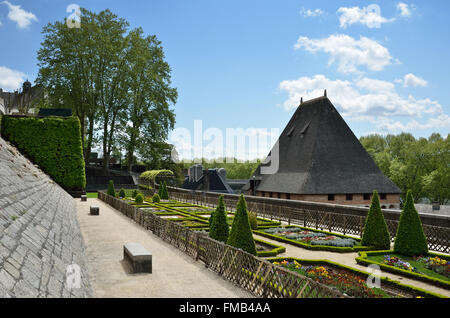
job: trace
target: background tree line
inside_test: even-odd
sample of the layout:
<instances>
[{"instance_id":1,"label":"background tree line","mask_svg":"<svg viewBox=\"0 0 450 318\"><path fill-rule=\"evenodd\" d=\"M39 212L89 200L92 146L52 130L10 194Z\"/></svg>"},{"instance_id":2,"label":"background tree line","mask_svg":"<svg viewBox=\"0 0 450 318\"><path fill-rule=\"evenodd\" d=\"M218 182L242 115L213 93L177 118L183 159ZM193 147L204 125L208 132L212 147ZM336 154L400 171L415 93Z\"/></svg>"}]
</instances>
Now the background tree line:
<instances>
[{"instance_id":1,"label":"background tree line","mask_svg":"<svg viewBox=\"0 0 450 318\"><path fill-rule=\"evenodd\" d=\"M445 139L439 133L434 133L428 138L422 138L416 139L411 133L402 133L398 135L393 135L389 134L384 136L374 134L360 138L360 142L368 152L385 175L389 177L402 191L404 200L408 189L410 189L416 202L420 199L426 198L433 202L438 202L442 205L448 203L450 199L450 133Z\"/></svg>"},{"instance_id":2,"label":"background tree line","mask_svg":"<svg viewBox=\"0 0 450 318\"><path fill-rule=\"evenodd\" d=\"M72 109L81 122L84 157L87 164L93 147L98 145L102 147L104 169L108 170L109 162L113 151L125 151L129 170L137 155L145 161L163 161L158 154L167 148L166 140L170 129L175 125L175 113L170 107L176 103L178 95L176 89L171 87L171 68L165 60L163 49L160 42L155 35L145 35L141 28L129 29L129 23L108 10L95 13L81 8L81 28L69 28L64 20L50 23L43 28L44 39L38 52L39 73L36 82L46 88L48 95L48 107Z\"/></svg>"}]
</instances>

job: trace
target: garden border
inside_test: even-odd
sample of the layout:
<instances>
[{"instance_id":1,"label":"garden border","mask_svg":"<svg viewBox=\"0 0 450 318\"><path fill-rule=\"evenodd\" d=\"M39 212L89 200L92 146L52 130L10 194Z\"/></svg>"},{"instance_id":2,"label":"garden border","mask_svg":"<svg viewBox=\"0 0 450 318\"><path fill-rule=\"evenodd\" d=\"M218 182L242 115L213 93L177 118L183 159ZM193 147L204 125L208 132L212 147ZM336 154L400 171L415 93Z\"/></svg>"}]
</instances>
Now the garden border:
<instances>
[{"instance_id":1,"label":"garden border","mask_svg":"<svg viewBox=\"0 0 450 318\"><path fill-rule=\"evenodd\" d=\"M399 282L388 277L379 276L357 269L338 263L331 261L327 260L323 260L303 259L291 257L275 257L277 258L266 259L271 263L280 261L284 260L293 261L297 261L302 264L328 265L329 266L347 270L357 274L363 275L366 280L370 276L378 277L382 283L410 292L416 293L420 296L423 296L435 298L446 298L445 296L435 293L416 287L410 285L406 285Z\"/></svg>"},{"instance_id":2,"label":"garden border","mask_svg":"<svg viewBox=\"0 0 450 318\"><path fill-rule=\"evenodd\" d=\"M370 260L367 259L367 256L373 255L377 255L394 254L394 250L380 250L382 251L377 251L359 252L358 254L359 256L355 259L358 264L363 265L369 265L373 264L377 265L382 269L388 272L415 279L440 287L447 289L450 289L450 282L443 281L443 280L416 273L408 271L382 263ZM445 255L431 252L427 255L438 256L447 260L450 260L450 256Z\"/></svg>"},{"instance_id":3,"label":"garden border","mask_svg":"<svg viewBox=\"0 0 450 318\"><path fill-rule=\"evenodd\" d=\"M369 246L347 247L340 247L320 245L314 245L303 243L299 241L289 239L269 233L263 232L258 229L253 231L255 234L263 236L277 241L282 242L303 248L310 250L325 251L335 252L342 253L346 253L362 251L372 251L377 249ZM308 230L314 232L318 232L331 235L340 237L353 239L359 242L362 240L352 237L334 233L325 231L312 229L300 226L294 225L290 225L284 228L296 227Z\"/></svg>"}]
</instances>

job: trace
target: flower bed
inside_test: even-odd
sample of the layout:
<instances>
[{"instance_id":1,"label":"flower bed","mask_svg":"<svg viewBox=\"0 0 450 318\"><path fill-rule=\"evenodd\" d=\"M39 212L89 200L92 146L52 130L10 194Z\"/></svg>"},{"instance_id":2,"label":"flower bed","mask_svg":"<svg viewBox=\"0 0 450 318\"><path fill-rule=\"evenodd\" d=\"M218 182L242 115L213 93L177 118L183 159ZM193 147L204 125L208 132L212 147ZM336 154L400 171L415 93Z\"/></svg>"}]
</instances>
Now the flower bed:
<instances>
[{"instance_id":1,"label":"flower bed","mask_svg":"<svg viewBox=\"0 0 450 318\"><path fill-rule=\"evenodd\" d=\"M355 238L338 234L296 226L290 226L286 227L280 227L259 229L253 233L279 241L284 242L305 248L315 250L323 250L341 252L353 252L361 250L373 250L373 247L365 247L360 245L360 240Z\"/></svg>"},{"instance_id":2,"label":"flower bed","mask_svg":"<svg viewBox=\"0 0 450 318\"><path fill-rule=\"evenodd\" d=\"M308 277L316 281L336 289L345 294L352 297L363 298L382 298L405 297L443 297L414 287L401 284L384 277L380 277L380 288L370 288L367 284L367 279L371 274L342 265L325 260L304 260L292 258L277 258L268 260L275 265L278 265Z\"/></svg>"},{"instance_id":3,"label":"flower bed","mask_svg":"<svg viewBox=\"0 0 450 318\"><path fill-rule=\"evenodd\" d=\"M395 254L393 251L385 250L386 251L366 252L360 252L355 261L359 264L364 265L376 264L383 270L429 283L443 288L450 289L449 262L450 256L434 253L430 253L426 256L410 257Z\"/></svg>"}]
</instances>

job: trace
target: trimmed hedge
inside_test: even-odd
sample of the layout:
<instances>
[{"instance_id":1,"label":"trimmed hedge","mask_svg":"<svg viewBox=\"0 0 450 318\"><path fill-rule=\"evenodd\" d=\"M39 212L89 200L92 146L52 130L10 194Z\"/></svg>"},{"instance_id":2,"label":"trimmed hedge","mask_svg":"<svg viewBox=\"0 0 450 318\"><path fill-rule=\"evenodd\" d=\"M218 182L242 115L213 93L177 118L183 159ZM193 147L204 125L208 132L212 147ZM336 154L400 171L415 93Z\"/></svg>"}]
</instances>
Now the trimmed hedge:
<instances>
[{"instance_id":1,"label":"trimmed hedge","mask_svg":"<svg viewBox=\"0 0 450 318\"><path fill-rule=\"evenodd\" d=\"M211 215L209 225L210 227L209 236L214 239L226 243L229 235L229 227L227 221L227 217L225 209L224 198L223 194L219 198L219 202L217 207L213 214Z\"/></svg>"},{"instance_id":2,"label":"trimmed hedge","mask_svg":"<svg viewBox=\"0 0 450 318\"><path fill-rule=\"evenodd\" d=\"M359 256L355 259L358 264L367 266L372 264L376 264L382 269L388 272L419 280L428 283L447 289L450 289L450 282L449 282L436 278L409 271L382 263L367 259L367 256L383 255L396 253L391 250L382 250L384 251L360 252L358 254ZM437 256L445 259L449 262L450 257L446 255L435 253L428 253L429 256Z\"/></svg>"},{"instance_id":3,"label":"trimmed hedge","mask_svg":"<svg viewBox=\"0 0 450 318\"><path fill-rule=\"evenodd\" d=\"M283 253L287 250L286 249L284 246L280 246L263 240L258 239L254 239L255 243L259 243L260 244L269 246L273 248L272 250L268 251L257 251L257 256L260 257L270 257L275 256L279 254Z\"/></svg>"},{"instance_id":4,"label":"trimmed hedge","mask_svg":"<svg viewBox=\"0 0 450 318\"><path fill-rule=\"evenodd\" d=\"M251 254L256 255L256 249L252 233L249 222L247 206L244 196L241 194L238 202L236 212L228 239L227 244L237 248L240 248L245 251Z\"/></svg>"},{"instance_id":5,"label":"trimmed hedge","mask_svg":"<svg viewBox=\"0 0 450 318\"><path fill-rule=\"evenodd\" d=\"M379 249L389 249L391 240L390 237L386 222L385 221L383 213L381 209L378 195L377 191L374 190L371 204L368 213L363 231L363 235L361 241L361 245L366 246L373 246Z\"/></svg>"},{"instance_id":6,"label":"trimmed hedge","mask_svg":"<svg viewBox=\"0 0 450 318\"><path fill-rule=\"evenodd\" d=\"M153 203L159 203L160 201L160 197L157 193L153 195L152 200Z\"/></svg>"},{"instance_id":7,"label":"trimmed hedge","mask_svg":"<svg viewBox=\"0 0 450 318\"><path fill-rule=\"evenodd\" d=\"M135 203L139 203L140 204L144 202L144 196L140 193L138 193L135 198Z\"/></svg>"},{"instance_id":8,"label":"trimmed hedge","mask_svg":"<svg viewBox=\"0 0 450 318\"><path fill-rule=\"evenodd\" d=\"M414 205L414 202L411 190L408 190L403 210L401 214L394 243L394 252L403 255L407 256L424 255L428 253L428 244L419 215Z\"/></svg>"},{"instance_id":9,"label":"trimmed hedge","mask_svg":"<svg viewBox=\"0 0 450 318\"><path fill-rule=\"evenodd\" d=\"M114 197L116 196L113 180L110 180L108 185L107 194Z\"/></svg>"},{"instance_id":10,"label":"trimmed hedge","mask_svg":"<svg viewBox=\"0 0 450 318\"><path fill-rule=\"evenodd\" d=\"M296 261L301 264L318 265L326 265L346 270L362 276L366 279L369 275L376 276L370 273L366 272L338 263L327 260L313 260L301 259L289 257L280 257L268 259L269 263L278 262L285 260L290 261ZM420 296L434 298L445 298L445 296L412 286L403 284L397 281L391 279L387 277L379 277L381 282L387 285L413 293L417 296Z\"/></svg>"},{"instance_id":11,"label":"trimmed hedge","mask_svg":"<svg viewBox=\"0 0 450 318\"><path fill-rule=\"evenodd\" d=\"M2 116L1 133L2 137L16 146L20 151L64 189L76 191L84 190L86 186L85 168L83 154L80 123L77 117L62 118L52 117L41 118L29 117Z\"/></svg>"}]
</instances>

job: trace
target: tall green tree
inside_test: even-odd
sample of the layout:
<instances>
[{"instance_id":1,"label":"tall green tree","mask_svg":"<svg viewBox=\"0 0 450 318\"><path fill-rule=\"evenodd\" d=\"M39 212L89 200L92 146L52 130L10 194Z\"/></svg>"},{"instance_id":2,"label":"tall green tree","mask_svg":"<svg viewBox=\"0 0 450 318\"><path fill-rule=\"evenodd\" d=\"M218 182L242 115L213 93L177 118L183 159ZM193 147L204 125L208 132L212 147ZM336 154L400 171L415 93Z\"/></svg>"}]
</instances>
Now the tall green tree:
<instances>
[{"instance_id":1,"label":"tall green tree","mask_svg":"<svg viewBox=\"0 0 450 318\"><path fill-rule=\"evenodd\" d=\"M80 121L81 127L84 156L87 163L89 157L94 136L94 127L96 118L99 94L95 84L96 79L100 77L100 70L96 61L96 54L98 47L96 40L97 25L95 19L95 14L85 9L81 9L81 28L68 28L64 20L47 24L42 31L44 39L37 55L39 70L36 81L38 85L42 85L47 90L50 107L58 107L71 108Z\"/></svg>"},{"instance_id":2,"label":"tall green tree","mask_svg":"<svg viewBox=\"0 0 450 318\"><path fill-rule=\"evenodd\" d=\"M113 148L126 149L130 169L137 146L164 142L175 123L175 115L170 106L176 103L177 90L171 87L170 66L165 62L162 46L155 36L145 36L141 28L128 31L129 23L106 9L97 14L81 8L81 21L80 28L69 28L64 21L52 22L43 28L44 39L38 52L39 72L37 83L46 88L49 94L49 102L52 107L70 107L79 118L81 125L85 161L88 162L94 142L98 139L103 151L103 167L107 170Z\"/></svg>"},{"instance_id":3,"label":"tall green tree","mask_svg":"<svg viewBox=\"0 0 450 318\"><path fill-rule=\"evenodd\" d=\"M126 50L127 72L129 106L127 109L127 113L125 125L126 145L128 168L130 171L132 165L134 153L139 147L144 148L166 140L168 135L169 129L173 129L175 122L175 116L173 110L170 109L170 105L175 104L177 99L177 90L171 87L171 70L169 65L164 59L164 53L160 42L154 35L150 36L145 36L142 28L138 28L131 31L127 36L128 45Z\"/></svg>"}]
</instances>

